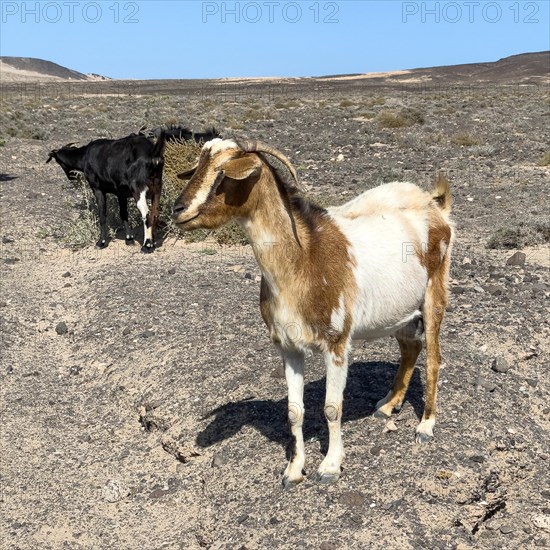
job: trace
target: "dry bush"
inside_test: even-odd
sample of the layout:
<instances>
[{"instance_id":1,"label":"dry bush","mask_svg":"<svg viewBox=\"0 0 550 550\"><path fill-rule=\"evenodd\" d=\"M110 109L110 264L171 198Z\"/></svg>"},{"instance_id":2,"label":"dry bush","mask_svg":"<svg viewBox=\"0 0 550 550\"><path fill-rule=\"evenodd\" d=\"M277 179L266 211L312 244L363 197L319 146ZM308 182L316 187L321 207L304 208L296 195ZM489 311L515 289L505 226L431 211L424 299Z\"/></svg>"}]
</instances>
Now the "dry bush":
<instances>
[{"instance_id":1,"label":"dry bush","mask_svg":"<svg viewBox=\"0 0 550 550\"><path fill-rule=\"evenodd\" d=\"M478 146L482 144L482 140L479 138L466 133L461 133L455 135L451 140L453 144L466 147Z\"/></svg>"},{"instance_id":2,"label":"dry bush","mask_svg":"<svg viewBox=\"0 0 550 550\"><path fill-rule=\"evenodd\" d=\"M550 242L550 223L543 221L535 221L528 223L521 222L516 226L497 229L490 238L485 246L490 249L520 249L529 246L535 246L541 244L545 244Z\"/></svg>"},{"instance_id":3,"label":"dry bush","mask_svg":"<svg viewBox=\"0 0 550 550\"><path fill-rule=\"evenodd\" d=\"M419 111L412 108L403 108L398 112L387 110L382 110L377 116L380 127L385 128L396 128L409 127L418 124L424 124L424 115Z\"/></svg>"}]
</instances>

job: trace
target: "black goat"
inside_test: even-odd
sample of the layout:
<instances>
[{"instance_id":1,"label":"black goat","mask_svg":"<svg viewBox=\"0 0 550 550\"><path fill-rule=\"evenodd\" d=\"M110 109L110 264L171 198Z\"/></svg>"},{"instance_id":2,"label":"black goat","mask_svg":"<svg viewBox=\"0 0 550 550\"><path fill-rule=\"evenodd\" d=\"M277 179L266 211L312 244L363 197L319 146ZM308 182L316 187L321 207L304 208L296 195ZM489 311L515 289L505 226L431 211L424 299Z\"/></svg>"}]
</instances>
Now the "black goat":
<instances>
[{"instance_id":1,"label":"black goat","mask_svg":"<svg viewBox=\"0 0 550 550\"><path fill-rule=\"evenodd\" d=\"M51 151L46 162L50 162L52 158L56 160L71 181L76 177L75 172L82 172L89 184L97 200L100 226L100 239L96 244L96 248L105 248L108 244L108 234L106 220L106 193L116 194L119 204L120 216L124 224L126 239L126 244L132 244L134 239L128 221L128 198L133 196L142 215L144 226L144 243L140 251L147 253L154 251L154 233L158 219L159 204L162 187L162 176L164 164L164 156L165 134L161 131L155 144L142 135L131 135L117 140L107 139L92 140L87 146L76 147L72 144ZM147 206L147 199L151 199L151 211Z\"/></svg>"},{"instance_id":2,"label":"black goat","mask_svg":"<svg viewBox=\"0 0 550 550\"><path fill-rule=\"evenodd\" d=\"M148 129L145 125L140 129L138 135L142 135L148 138L158 138L163 130L166 137L166 141L173 141L178 140L189 141L193 140L198 143L204 143L215 138L221 137L220 133L214 127L208 128L203 132L194 132L186 127L171 125L173 126L159 127Z\"/></svg>"}]
</instances>

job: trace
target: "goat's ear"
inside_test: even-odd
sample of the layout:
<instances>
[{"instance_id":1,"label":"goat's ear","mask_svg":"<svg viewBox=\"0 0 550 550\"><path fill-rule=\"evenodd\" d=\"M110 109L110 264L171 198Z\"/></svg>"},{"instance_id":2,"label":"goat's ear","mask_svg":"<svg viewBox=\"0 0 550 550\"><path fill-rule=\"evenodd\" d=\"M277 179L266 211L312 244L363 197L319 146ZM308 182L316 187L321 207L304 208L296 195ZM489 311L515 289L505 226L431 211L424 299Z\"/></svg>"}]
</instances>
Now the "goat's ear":
<instances>
[{"instance_id":1,"label":"goat's ear","mask_svg":"<svg viewBox=\"0 0 550 550\"><path fill-rule=\"evenodd\" d=\"M178 179L188 179L193 176L198 166L198 162L196 162L192 167L178 174L177 175Z\"/></svg>"},{"instance_id":2,"label":"goat's ear","mask_svg":"<svg viewBox=\"0 0 550 550\"><path fill-rule=\"evenodd\" d=\"M243 157L228 161L222 167L225 176L232 179L239 180L243 180L259 173L261 169L262 164L258 157L254 154L248 154Z\"/></svg>"}]
</instances>

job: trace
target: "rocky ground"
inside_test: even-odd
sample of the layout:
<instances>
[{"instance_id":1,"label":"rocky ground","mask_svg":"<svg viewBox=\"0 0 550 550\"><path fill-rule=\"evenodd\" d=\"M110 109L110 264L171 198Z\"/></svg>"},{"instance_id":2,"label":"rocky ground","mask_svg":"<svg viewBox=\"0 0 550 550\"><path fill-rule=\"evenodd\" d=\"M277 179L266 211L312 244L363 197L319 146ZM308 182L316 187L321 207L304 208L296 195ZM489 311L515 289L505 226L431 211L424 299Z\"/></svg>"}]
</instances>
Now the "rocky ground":
<instances>
[{"instance_id":1,"label":"rocky ground","mask_svg":"<svg viewBox=\"0 0 550 550\"><path fill-rule=\"evenodd\" d=\"M3 95L0 113L4 146L0 147L1 243L0 255L2 352L0 434L1 503L0 534L2 548L287 549L549 548L550 544L549 269L548 221L550 168L541 162L549 143L549 97L546 88L534 86L458 86L428 90L414 87L382 88L352 81L334 86L312 81L300 85L274 82L245 87L241 84L127 84L98 83L94 89L39 87ZM124 135L142 126L180 121L195 128L214 123L224 134L257 137L283 150L294 162L311 196L322 202L342 202L368 188L393 179L409 179L429 188L438 169L446 170L452 183L457 236L451 275L451 300L442 331L444 361L439 392L439 413L435 440L424 448L414 445L414 430L422 410L423 354L404 407L389 426L371 416L375 402L386 393L397 367L398 349L391 339L355 345L345 399L344 438L347 453L341 481L329 487L308 480L290 492L280 486L287 441L285 383L280 374L280 361L265 332L258 309L259 273L249 246L221 246L211 240L192 244L169 237L155 253L146 257L116 238L106 250L68 248L64 239L78 216L79 191L68 186L58 165L44 163L49 150L68 142ZM307 363L305 389L307 472L313 474L327 448L327 434L323 418L324 372L319 356Z\"/></svg>"}]
</instances>

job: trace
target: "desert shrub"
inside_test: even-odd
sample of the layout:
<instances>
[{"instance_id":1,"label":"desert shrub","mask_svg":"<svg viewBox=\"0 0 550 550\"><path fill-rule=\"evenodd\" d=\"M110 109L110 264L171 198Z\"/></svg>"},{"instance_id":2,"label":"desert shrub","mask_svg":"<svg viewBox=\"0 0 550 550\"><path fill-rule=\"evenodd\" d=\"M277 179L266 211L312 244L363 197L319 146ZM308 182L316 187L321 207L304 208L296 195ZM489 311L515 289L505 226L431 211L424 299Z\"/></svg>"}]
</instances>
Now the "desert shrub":
<instances>
[{"instance_id":1,"label":"desert shrub","mask_svg":"<svg viewBox=\"0 0 550 550\"><path fill-rule=\"evenodd\" d=\"M354 102L348 99L343 99L340 103L340 107L341 107L345 108L354 106L355 104Z\"/></svg>"},{"instance_id":2,"label":"desert shrub","mask_svg":"<svg viewBox=\"0 0 550 550\"><path fill-rule=\"evenodd\" d=\"M550 151L547 151L543 156L538 162L538 166L550 166Z\"/></svg>"},{"instance_id":3,"label":"desert shrub","mask_svg":"<svg viewBox=\"0 0 550 550\"><path fill-rule=\"evenodd\" d=\"M418 124L424 124L424 117L420 111L412 108L404 108L397 112L389 110L383 110L379 113L378 118L379 125L383 128L394 128L409 127Z\"/></svg>"},{"instance_id":4,"label":"desert shrub","mask_svg":"<svg viewBox=\"0 0 550 550\"><path fill-rule=\"evenodd\" d=\"M550 242L550 222L537 221L529 223L520 223L516 226L512 227L500 228L496 230L487 242L486 246L490 249L520 249L529 246L548 243Z\"/></svg>"},{"instance_id":5,"label":"desert shrub","mask_svg":"<svg viewBox=\"0 0 550 550\"><path fill-rule=\"evenodd\" d=\"M471 154L475 156L483 157L487 157L495 155L496 150L495 146L490 144L485 144L483 145L473 145L470 150Z\"/></svg>"},{"instance_id":6,"label":"desert shrub","mask_svg":"<svg viewBox=\"0 0 550 550\"><path fill-rule=\"evenodd\" d=\"M482 142L480 138L471 135L467 133L461 133L454 136L451 140L455 145L464 146L464 147L479 146Z\"/></svg>"}]
</instances>

